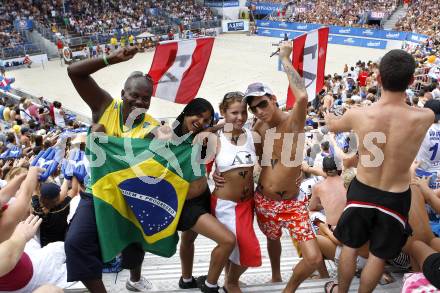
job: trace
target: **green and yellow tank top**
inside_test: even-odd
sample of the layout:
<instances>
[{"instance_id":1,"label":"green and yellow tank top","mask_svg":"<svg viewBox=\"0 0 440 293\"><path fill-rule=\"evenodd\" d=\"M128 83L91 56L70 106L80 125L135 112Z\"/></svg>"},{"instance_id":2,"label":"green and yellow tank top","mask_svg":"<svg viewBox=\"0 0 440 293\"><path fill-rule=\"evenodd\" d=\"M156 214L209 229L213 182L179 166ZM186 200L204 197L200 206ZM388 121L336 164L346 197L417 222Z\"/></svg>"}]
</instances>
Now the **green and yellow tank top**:
<instances>
[{"instance_id":1,"label":"green and yellow tank top","mask_svg":"<svg viewBox=\"0 0 440 293\"><path fill-rule=\"evenodd\" d=\"M145 113L141 122L135 122L132 128L129 128L124 124L122 112L122 107L123 103L121 99L114 99L109 105L101 117L98 123L103 125L105 127L105 131L107 135L118 137L143 138L149 133L157 126L159 125L159 122L149 115Z\"/></svg>"}]
</instances>

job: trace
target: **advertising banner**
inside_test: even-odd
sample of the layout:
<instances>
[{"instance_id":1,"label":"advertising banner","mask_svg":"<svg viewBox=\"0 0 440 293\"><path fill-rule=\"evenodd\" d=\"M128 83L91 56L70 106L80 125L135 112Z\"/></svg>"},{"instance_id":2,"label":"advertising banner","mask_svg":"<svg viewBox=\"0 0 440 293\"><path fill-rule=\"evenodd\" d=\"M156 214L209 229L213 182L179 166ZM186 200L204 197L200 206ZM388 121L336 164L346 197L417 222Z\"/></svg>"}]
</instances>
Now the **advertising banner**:
<instances>
[{"instance_id":1,"label":"advertising banner","mask_svg":"<svg viewBox=\"0 0 440 293\"><path fill-rule=\"evenodd\" d=\"M329 43L332 44L354 46L370 48L381 49L385 49L387 46L387 40L370 39L360 38L348 36L343 36L329 35ZM257 33L258 35L272 37L280 38L284 38L285 34L287 34L288 39L292 39L304 33L303 32L289 31L277 29L263 28L259 27Z\"/></svg>"},{"instance_id":2,"label":"advertising banner","mask_svg":"<svg viewBox=\"0 0 440 293\"><path fill-rule=\"evenodd\" d=\"M276 11L280 11L282 9L283 5L281 4L272 3L258 2L247 2L246 6L252 5L255 6L255 11L252 13L262 15L267 15L272 13Z\"/></svg>"},{"instance_id":3,"label":"advertising banner","mask_svg":"<svg viewBox=\"0 0 440 293\"><path fill-rule=\"evenodd\" d=\"M218 8L227 7L238 7L239 5L239 1L237 0L222 0L224 1L218 0L205 0L204 2L205 6Z\"/></svg>"},{"instance_id":4,"label":"advertising banner","mask_svg":"<svg viewBox=\"0 0 440 293\"><path fill-rule=\"evenodd\" d=\"M383 30L371 29L358 28L335 26L329 26L330 30L330 34L344 35L358 37L362 37L382 39L391 40L407 40L407 35L412 33ZM299 23L295 23L275 21L263 20L257 20L257 27L270 28L274 28L287 30L308 31L315 30L323 25L317 24ZM418 37L413 37L416 39Z\"/></svg>"},{"instance_id":5,"label":"advertising banner","mask_svg":"<svg viewBox=\"0 0 440 293\"><path fill-rule=\"evenodd\" d=\"M249 22L245 20L223 20L222 22L222 26L223 32L245 32L249 31Z\"/></svg>"}]
</instances>

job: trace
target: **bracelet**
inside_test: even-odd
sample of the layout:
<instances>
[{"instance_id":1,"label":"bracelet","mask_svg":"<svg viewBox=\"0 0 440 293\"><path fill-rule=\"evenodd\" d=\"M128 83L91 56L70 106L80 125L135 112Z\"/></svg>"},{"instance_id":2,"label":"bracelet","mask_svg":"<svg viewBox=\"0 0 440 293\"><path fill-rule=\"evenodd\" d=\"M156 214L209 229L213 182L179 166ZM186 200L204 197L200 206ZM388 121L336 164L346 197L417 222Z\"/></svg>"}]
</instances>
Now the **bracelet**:
<instances>
[{"instance_id":1,"label":"bracelet","mask_svg":"<svg viewBox=\"0 0 440 293\"><path fill-rule=\"evenodd\" d=\"M108 66L111 64L108 62L106 54L104 54L102 58L105 65Z\"/></svg>"}]
</instances>

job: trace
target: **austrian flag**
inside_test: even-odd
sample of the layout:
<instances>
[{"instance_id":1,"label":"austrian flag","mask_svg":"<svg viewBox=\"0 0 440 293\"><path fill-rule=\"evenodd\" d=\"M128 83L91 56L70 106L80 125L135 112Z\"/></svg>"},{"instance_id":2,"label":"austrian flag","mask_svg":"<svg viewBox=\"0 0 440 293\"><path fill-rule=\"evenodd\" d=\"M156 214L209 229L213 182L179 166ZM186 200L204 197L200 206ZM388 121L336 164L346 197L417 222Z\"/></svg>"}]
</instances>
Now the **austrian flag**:
<instances>
[{"instance_id":1,"label":"austrian flag","mask_svg":"<svg viewBox=\"0 0 440 293\"><path fill-rule=\"evenodd\" d=\"M153 92L153 96L171 101L176 103L185 104L189 103L196 96L202 82L210 57L214 41L212 37L203 38L188 40L162 42L157 46L149 74L152 78L154 83Z\"/></svg>"},{"instance_id":2,"label":"austrian flag","mask_svg":"<svg viewBox=\"0 0 440 293\"><path fill-rule=\"evenodd\" d=\"M293 40L293 53L292 60L293 66L304 79L309 101L312 101L322 88L324 84L324 78L326 58L328 40L329 30L328 26L309 32L298 37ZM295 98L289 87L286 104L286 108L289 109L293 107Z\"/></svg>"}]
</instances>

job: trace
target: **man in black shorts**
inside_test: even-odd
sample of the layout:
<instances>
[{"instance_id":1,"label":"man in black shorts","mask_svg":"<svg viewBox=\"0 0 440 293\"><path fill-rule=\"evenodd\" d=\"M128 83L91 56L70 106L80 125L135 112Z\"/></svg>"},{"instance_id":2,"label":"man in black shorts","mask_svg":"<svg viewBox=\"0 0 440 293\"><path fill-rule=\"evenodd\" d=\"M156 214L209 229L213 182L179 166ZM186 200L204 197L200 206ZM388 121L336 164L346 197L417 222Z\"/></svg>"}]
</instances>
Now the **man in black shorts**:
<instances>
[{"instance_id":1,"label":"man in black shorts","mask_svg":"<svg viewBox=\"0 0 440 293\"><path fill-rule=\"evenodd\" d=\"M340 117L327 113L325 120L330 131L339 132L354 131L359 137L359 160L356 178L352 181L347 194L347 205L337 225L334 235L343 244L338 271L338 285L332 282L326 283L326 292L338 288L338 292L348 292L351 281L355 274L357 249L369 241L370 252L367 263L361 274L359 292L373 292L383 272L385 260L397 257L410 234L410 228L408 224L408 215L411 203L410 178L410 167L415 158L427 130L434 120L434 114L431 110L411 107L405 103L406 98L405 91L414 80L415 61L411 55L402 50L391 50L382 58L379 68L378 80L382 88L381 100L366 108L352 108Z\"/></svg>"},{"instance_id":2,"label":"man in black shorts","mask_svg":"<svg viewBox=\"0 0 440 293\"><path fill-rule=\"evenodd\" d=\"M438 289L440 289L440 251L439 253L440 245L440 238L434 238L429 245L423 242L418 240L414 241L410 244L410 253L413 259L415 260L422 270L423 273L426 278L432 285Z\"/></svg>"}]
</instances>

